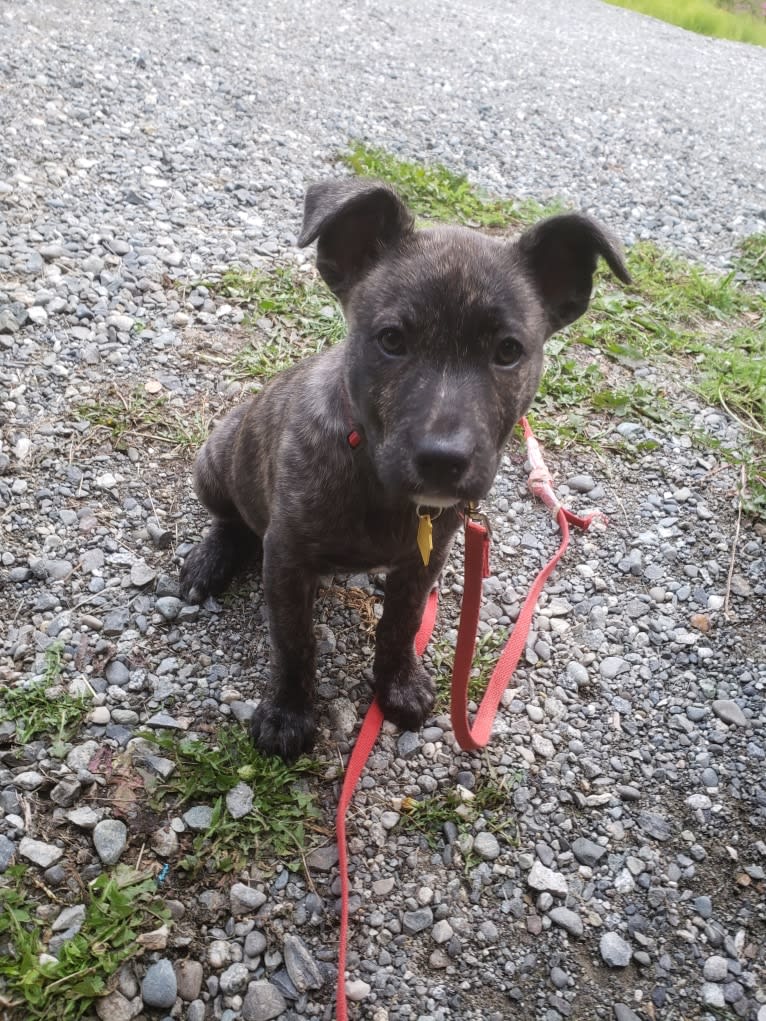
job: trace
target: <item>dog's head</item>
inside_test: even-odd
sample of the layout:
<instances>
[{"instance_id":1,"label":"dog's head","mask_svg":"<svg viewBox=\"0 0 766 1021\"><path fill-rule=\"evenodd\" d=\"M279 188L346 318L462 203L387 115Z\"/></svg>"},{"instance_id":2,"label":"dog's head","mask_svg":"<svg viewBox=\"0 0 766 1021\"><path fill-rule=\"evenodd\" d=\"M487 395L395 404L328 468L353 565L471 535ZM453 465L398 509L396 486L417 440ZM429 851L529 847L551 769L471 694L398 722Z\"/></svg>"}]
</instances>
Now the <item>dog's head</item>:
<instances>
[{"instance_id":1,"label":"dog's head","mask_svg":"<svg viewBox=\"0 0 766 1021\"><path fill-rule=\"evenodd\" d=\"M601 255L621 281L630 280L617 246L593 220L575 213L543 220L512 243L457 226L415 230L412 215L392 188L372 181L332 180L311 186L306 194L304 224L298 243L305 246L318 239L317 268L342 303L349 328L345 381L350 402L381 481L391 494L427 506L448 506L485 496L493 481L509 431L531 404L542 373L544 343L553 333L581 316L589 305L596 262Z\"/></svg>"}]
</instances>

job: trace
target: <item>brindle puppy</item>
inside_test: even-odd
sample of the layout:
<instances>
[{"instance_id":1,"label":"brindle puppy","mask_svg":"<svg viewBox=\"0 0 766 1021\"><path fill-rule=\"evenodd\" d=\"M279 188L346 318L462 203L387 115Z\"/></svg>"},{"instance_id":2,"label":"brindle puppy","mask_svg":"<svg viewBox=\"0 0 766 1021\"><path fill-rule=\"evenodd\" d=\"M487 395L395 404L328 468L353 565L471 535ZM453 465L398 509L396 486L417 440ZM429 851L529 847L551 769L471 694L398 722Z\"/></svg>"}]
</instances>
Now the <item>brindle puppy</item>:
<instances>
[{"instance_id":1,"label":"brindle puppy","mask_svg":"<svg viewBox=\"0 0 766 1021\"><path fill-rule=\"evenodd\" d=\"M261 393L223 418L197 456L195 479L197 493L213 516L212 528L187 557L180 576L183 596L195 602L223 590L260 542L263 548L263 577L271 640L271 691L258 707L251 726L254 742L265 752L292 759L311 747L314 737L315 644L311 613L318 577L328 572L387 571L385 603L376 638L374 688L385 717L407 730L420 727L433 709L434 685L414 651L413 642L429 591L441 573L466 502L481 500L491 488L510 429L530 405L540 379L545 339L586 312L599 255L622 281L630 280L617 246L595 222L579 214L557 216L537 224L513 243L455 226L416 230L410 212L392 189L371 181L331 180L308 188L300 246L318 240L317 268L343 307L349 330L345 342L278 375ZM432 509L434 548L426 567L417 547L418 507Z\"/></svg>"}]
</instances>

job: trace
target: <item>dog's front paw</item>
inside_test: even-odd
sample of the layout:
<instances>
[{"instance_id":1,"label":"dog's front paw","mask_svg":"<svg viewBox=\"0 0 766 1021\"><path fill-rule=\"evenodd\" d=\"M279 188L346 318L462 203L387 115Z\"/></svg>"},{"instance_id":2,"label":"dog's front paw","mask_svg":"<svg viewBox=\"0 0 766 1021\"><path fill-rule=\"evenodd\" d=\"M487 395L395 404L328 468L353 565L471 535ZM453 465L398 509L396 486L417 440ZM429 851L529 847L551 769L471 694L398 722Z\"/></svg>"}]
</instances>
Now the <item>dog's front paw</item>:
<instances>
[{"instance_id":1,"label":"dog's front paw","mask_svg":"<svg viewBox=\"0 0 766 1021\"><path fill-rule=\"evenodd\" d=\"M436 690L434 682L418 659L395 675L384 680L376 679L375 688L376 696L385 718L404 730L414 731L419 729L431 714L434 706Z\"/></svg>"},{"instance_id":2,"label":"dog's front paw","mask_svg":"<svg viewBox=\"0 0 766 1021\"><path fill-rule=\"evenodd\" d=\"M272 702L264 701L256 709L250 724L251 738L258 749L266 755L276 755L288 762L294 761L313 747L316 734L316 724L312 711L298 711L281 707Z\"/></svg>"}]
</instances>

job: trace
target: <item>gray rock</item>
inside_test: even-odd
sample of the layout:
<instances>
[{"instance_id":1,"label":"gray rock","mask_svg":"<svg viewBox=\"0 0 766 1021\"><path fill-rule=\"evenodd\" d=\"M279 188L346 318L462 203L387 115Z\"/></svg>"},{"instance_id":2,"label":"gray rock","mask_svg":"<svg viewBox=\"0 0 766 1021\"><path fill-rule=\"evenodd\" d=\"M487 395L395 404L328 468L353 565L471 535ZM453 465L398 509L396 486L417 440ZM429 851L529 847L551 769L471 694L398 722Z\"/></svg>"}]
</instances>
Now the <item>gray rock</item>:
<instances>
[{"instance_id":1,"label":"gray rock","mask_svg":"<svg viewBox=\"0 0 766 1021\"><path fill-rule=\"evenodd\" d=\"M482 831L475 836L473 843L473 851L480 857L486 860L495 860L500 854L500 846L496 837L491 833L487 831Z\"/></svg>"},{"instance_id":2,"label":"gray rock","mask_svg":"<svg viewBox=\"0 0 766 1021\"><path fill-rule=\"evenodd\" d=\"M233 819L239 819L244 817L250 813L252 809L254 796L252 788L244 782L240 782L226 793L226 806L229 813Z\"/></svg>"},{"instance_id":3,"label":"gray rock","mask_svg":"<svg viewBox=\"0 0 766 1021\"><path fill-rule=\"evenodd\" d=\"M96 825L93 831L93 840L96 851L103 865L111 865L117 862L127 846L127 828L123 822L116 819L104 819Z\"/></svg>"},{"instance_id":4,"label":"gray rock","mask_svg":"<svg viewBox=\"0 0 766 1021\"><path fill-rule=\"evenodd\" d=\"M241 883L235 883L230 890L230 901L232 914L236 917L255 914L266 902L267 898L263 892L257 889Z\"/></svg>"},{"instance_id":5,"label":"gray rock","mask_svg":"<svg viewBox=\"0 0 766 1021\"><path fill-rule=\"evenodd\" d=\"M349 1001L354 1002L361 1002L371 993L371 986L362 980L346 980L346 994Z\"/></svg>"},{"instance_id":6,"label":"gray rock","mask_svg":"<svg viewBox=\"0 0 766 1021\"><path fill-rule=\"evenodd\" d=\"M107 636L119 636L128 626L130 619L130 612L127 607L121 607L110 611L105 615L103 623L103 633Z\"/></svg>"},{"instance_id":7,"label":"gray rock","mask_svg":"<svg viewBox=\"0 0 766 1021\"><path fill-rule=\"evenodd\" d=\"M23 857L42 868L46 869L60 860L63 854L63 850L57 847L35 839L23 837L18 846L18 853Z\"/></svg>"},{"instance_id":8,"label":"gray rock","mask_svg":"<svg viewBox=\"0 0 766 1021\"><path fill-rule=\"evenodd\" d=\"M712 915L712 902L710 897L705 896L701 896L694 899L693 903L694 909L703 919L708 920Z\"/></svg>"},{"instance_id":9,"label":"gray rock","mask_svg":"<svg viewBox=\"0 0 766 1021\"><path fill-rule=\"evenodd\" d=\"M186 1016L186 1021L205 1021L206 1015L206 1007L204 1001L200 999L196 999L188 1005Z\"/></svg>"},{"instance_id":10,"label":"gray rock","mask_svg":"<svg viewBox=\"0 0 766 1021\"><path fill-rule=\"evenodd\" d=\"M163 779L168 779L176 769L176 764L173 760L147 752L142 750L141 752L134 755L134 761L138 764L147 768Z\"/></svg>"},{"instance_id":11,"label":"gray rock","mask_svg":"<svg viewBox=\"0 0 766 1021\"><path fill-rule=\"evenodd\" d=\"M442 944L448 942L455 933L446 918L436 922L433 927L431 935L433 940L438 944Z\"/></svg>"},{"instance_id":12,"label":"gray rock","mask_svg":"<svg viewBox=\"0 0 766 1021\"><path fill-rule=\"evenodd\" d=\"M589 475L576 475L567 480L568 487L575 492L582 493L587 493L594 489L596 484L594 479Z\"/></svg>"},{"instance_id":13,"label":"gray rock","mask_svg":"<svg viewBox=\"0 0 766 1021\"><path fill-rule=\"evenodd\" d=\"M178 837L174 830L170 827L166 826L155 831L152 835L150 845L153 851L159 856L166 859L174 857L178 852L179 844Z\"/></svg>"},{"instance_id":14,"label":"gray rock","mask_svg":"<svg viewBox=\"0 0 766 1021\"><path fill-rule=\"evenodd\" d=\"M244 992L248 984L250 973L246 965L239 963L234 963L227 968L219 977L219 987L221 992L227 996L233 996Z\"/></svg>"},{"instance_id":15,"label":"gray rock","mask_svg":"<svg viewBox=\"0 0 766 1021\"><path fill-rule=\"evenodd\" d=\"M18 772L14 777L14 785L26 791L32 791L38 789L43 782L43 776L34 770Z\"/></svg>"},{"instance_id":16,"label":"gray rock","mask_svg":"<svg viewBox=\"0 0 766 1021\"><path fill-rule=\"evenodd\" d=\"M53 787L49 795L52 802L60 807L67 808L74 804L82 792L82 784L76 780L62 780Z\"/></svg>"},{"instance_id":17,"label":"gray rock","mask_svg":"<svg viewBox=\"0 0 766 1021\"><path fill-rule=\"evenodd\" d=\"M82 265L83 271L90 274L100 274L104 267L103 259L95 255L91 255L83 260Z\"/></svg>"},{"instance_id":18,"label":"gray rock","mask_svg":"<svg viewBox=\"0 0 766 1021\"><path fill-rule=\"evenodd\" d=\"M527 877L527 882L532 889L539 891L544 891L561 896L566 896L568 892L567 880L564 876L542 865L539 861L535 861Z\"/></svg>"},{"instance_id":19,"label":"gray rock","mask_svg":"<svg viewBox=\"0 0 766 1021\"><path fill-rule=\"evenodd\" d=\"M112 327L120 332L128 332L133 328L135 321L131 316L118 314L114 314L107 317L107 325Z\"/></svg>"},{"instance_id":20,"label":"gray rock","mask_svg":"<svg viewBox=\"0 0 766 1021\"><path fill-rule=\"evenodd\" d=\"M316 869L319 871L328 871L338 863L338 850L336 844L327 844L315 849L311 851L307 857L307 862L310 868Z\"/></svg>"},{"instance_id":21,"label":"gray rock","mask_svg":"<svg viewBox=\"0 0 766 1021\"><path fill-rule=\"evenodd\" d=\"M96 810L89 806L83 806L66 812L66 817L71 823L79 828L86 829L93 829L102 817L102 812Z\"/></svg>"},{"instance_id":22,"label":"gray rock","mask_svg":"<svg viewBox=\"0 0 766 1021\"><path fill-rule=\"evenodd\" d=\"M127 998L120 991L116 990L110 994L95 1001L95 1009L100 1021L130 1021L142 1013L143 1005L141 997L137 996L131 999Z\"/></svg>"},{"instance_id":23,"label":"gray rock","mask_svg":"<svg viewBox=\"0 0 766 1021\"><path fill-rule=\"evenodd\" d=\"M568 974L558 967L552 967L550 974L551 981L556 989L563 989L567 987L569 980Z\"/></svg>"},{"instance_id":24,"label":"gray rock","mask_svg":"<svg viewBox=\"0 0 766 1021\"><path fill-rule=\"evenodd\" d=\"M16 850L16 844L4 835L0 833L0 874L4 873L13 860Z\"/></svg>"},{"instance_id":25,"label":"gray rock","mask_svg":"<svg viewBox=\"0 0 766 1021\"><path fill-rule=\"evenodd\" d=\"M566 671L567 678L578 688L582 687L588 683L589 679L588 669L579 662L573 661L568 664Z\"/></svg>"},{"instance_id":26,"label":"gray rock","mask_svg":"<svg viewBox=\"0 0 766 1021\"><path fill-rule=\"evenodd\" d=\"M86 908L84 904L73 905L63 909L52 923L51 928L53 932L59 932L67 930L73 930L72 935L76 934L81 928L86 916Z\"/></svg>"},{"instance_id":27,"label":"gray rock","mask_svg":"<svg viewBox=\"0 0 766 1021\"><path fill-rule=\"evenodd\" d=\"M168 959L161 959L148 968L141 985L141 993L144 1003L150 1007L167 1009L174 1005L177 994L177 984L175 972L171 963Z\"/></svg>"},{"instance_id":28,"label":"gray rock","mask_svg":"<svg viewBox=\"0 0 766 1021\"><path fill-rule=\"evenodd\" d=\"M181 600L173 596L163 596L156 600L155 608L166 620L171 621L175 620L178 616L184 604Z\"/></svg>"},{"instance_id":29,"label":"gray rock","mask_svg":"<svg viewBox=\"0 0 766 1021\"><path fill-rule=\"evenodd\" d=\"M182 814L182 818L186 826L191 830L200 832L208 830L211 826L213 814L213 810L211 806L204 805L193 806Z\"/></svg>"},{"instance_id":30,"label":"gray rock","mask_svg":"<svg viewBox=\"0 0 766 1021\"><path fill-rule=\"evenodd\" d=\"M602 958L607 965L616 968L626 967L630 962L632 955L632 948L617 932L606 932L600 939L599 947Z\"/></svg>"},{"instance_id":31,"label":"gray rock","mask_svg":"<svg viewBox=\"0 0 766 1021\"><path fill-rule=\"evenodd\" d=\"M287 1004L281 992L270 982L262 980L250 984L242 1006L242 1021L271 1021L285 1011Z\"/></svg>"},{"instance_id":32,"label":"gray rock","mask_svg":"<svg viewBox=\"0 0 766 1021\"><path fill-rule=\"evenodd\" d=\"M298 992L303 993L312 989L319 989L323 983L323 978L313 958L300 938L291 934L287 934L284 939L284 956L285 966L292 982Z\"/></svg>"},{"instance_id":33,"label":"gray rock","mask_svg":"<svg viewBox=\"0 0 766 1021\"><path fill-rule=\"evenodd\" d=\"M719 955L712 955L704 961L703 970L703 975L706 981L711 982L722 982L726 979L728 972L728 966L726 958Z\"/></svg>"},{"instance_id":34,"label":"gray rock","mask_svg":"<svg viewBox=\"0 0 766 1021\"><path fill-rule=\"evenodd\" d=\"M165 711L161 711L154 714L146 721L147 725L153 728L160 729L182 730L186 727Z\"/></svg>"},{"instance_id":35,"label":"gray rock","mask_svg":"<svg viewBox=\"0 0 766 1021\"><path fill-rule=\"evenodd\" d=\"M106 679L110 684L122 687L126 685L130 679L130 673L125 664L118 660L113 660L108 665L105 672Z\"/></svg>"},{"instance_id":36,"label":"gray rock","mask_svg":"<svg viewBox=\"0 0 766 1021\"><path fill-rule=\"evenodd\" d=\"M726 1005L723 987L720 984L711 982L703 982L701 991L703 1003L707 1006L715 1008L724 1009Z\"/></svg>"},{"instance_id":37,"label":"gray rock","mask_svg":"<svg viewBox=\"0 0 766 1021\"><path fill-rule=\"evenodd\" d=\"M572 844L572 852L580 863L592 867L598 864L599 862L607 852L606 848L587 838L579 837Z\"/></svg>"},{"instance_id":38,"label":"gray rock","mask_svg":"<svg viewBox=\"0 0 766 1021\"><path fill-rule=\"evenodd\" d=\"M404 731L400 736L397 743L397 754L399 758L406 760L412 758L416 753L420 746L420 737L418 733L409 731Z\"/></svg>"},{"instance_id":39,"label":"gray rock","mask_svg":"<svg viewBox=\"0 0 766 1021\"><path fill-rule=\"evenodd\" d=\"M741 727L745 728L750 724L742 709L732 700L717 700L712 703L712 708L715 715L729 726Z\"/></svg>"},{"instance_id":40,"label":"gray rock","mask_svg":"<svg viewBox=\"0 0 766 1021\"><path fill-rule=\"evenodd\" d=\"M600 672L602 677L607 680L611 680L630 669L628 662L624 658L611 656L604 659L600 665Z\"/></svg>"},{"instance_id":41,"label":"gray rock","mask_svg":"<svg viewBox=\"0 0 766 1021\"><path fill-rule=\"evenodd\" d=\"M195 1001L199 996L203 979L203 967L199 961L192 959L186 959L181 961L177 961L174 966L177 986L177 995L186 1002Z\"/></svg>"},{"instance_id":42,"label":"gray rock","mask_svg":"<svg viewBox=\"0 0 766 1021\"><path fill-rule=\"evenodd\" d=\"M622 1003L618 1003L613 1006L614 1011L615 1021L641 1021L637 1014L628 1006Z\"/></svg>"},{"instance_id":43,"label":"gray rock","mask_svg":"<svg viewBox=\"0 0 766 1021\"><path fill-rule=\"evenodd\" d=\"M672 835L672 824L665 818L655 813L646 811L639 813L638 824L643 831L650 836L660 841L666 841L670 839Z\"/></svg>"},{"instance_id":44,"label":"gray rock","mask_svg":"<svg viewBox=\"0 0 766 1021\"><path fill-rule=\"evenodd\" d=\"M564 907L554 907L548 913L552 922L573 936L582 936L584 929L582 919L576 912Z\"/></svg>"},{"instance_id":45,"label":"gray rock","mask_svg":"<svg viewBox=\"0 0 766 1021\"><path fill-rule=\"evenodd\" d=\"M131 584L137 587L144 587L149 584L156 578L157 574L156 570L148 565L143 560L134 563L131 569L130 576Z\"/></svg>"},{"instance_id":46,"label":"gray rock","mask_svg":"<svg viewBox=\"0 0 766 1021\"><path fill-rule=\"evenodd\" d=\"M266 949L267 943L265 936L260 930L254 929L245 937L244 951L246 956L250 958L256 958L262 955Z\"/></svg>"},{"instance_id":47,"label":"gray rock","mask_svg":"<svg viewBox=\"0 0 766 1021\"><path fill-rule=\"evenodd\" d=\"M424 907L410 911L404 911L402 919L402 927L404 932L408 935L413 935L420 932L433 925L433 910L429 907Z\"/></svg>"}]
</instances>

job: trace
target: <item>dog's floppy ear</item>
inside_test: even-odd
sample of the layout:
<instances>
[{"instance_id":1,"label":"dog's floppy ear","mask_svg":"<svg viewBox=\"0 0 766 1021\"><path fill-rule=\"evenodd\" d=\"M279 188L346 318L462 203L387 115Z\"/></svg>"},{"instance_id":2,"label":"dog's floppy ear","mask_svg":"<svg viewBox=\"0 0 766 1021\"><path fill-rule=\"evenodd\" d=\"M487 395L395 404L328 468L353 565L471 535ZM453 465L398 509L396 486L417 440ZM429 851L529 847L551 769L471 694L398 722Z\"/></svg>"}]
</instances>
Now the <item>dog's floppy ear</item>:
<instances>
[{"instance_id":1,"label":"dog's floppy ear","mask_svg":"<svg viewBox=\"0 0 766 1021\"><path fill-rule=\"evenodd\" d=\"M583 214L564 214L544 220L524 233L516 244L525 269L542 301L551 334L579 318L587 310L592 290L593 276L599 256L603 257L614 274L623 282L630 283L630 278L617 243L593 220Z\"/></svg>"},{"instance_id":2,"label":"dog's floppy ear","mask_svg":"<svg viewBox=\"0 0 766 1021\"><path fill-rule=\"evenodd\" d=\"M377 181L348 179L334 179L311 185L306 192L303 226L297 243L302 248L317 239L317 268L332 291L341 298L381 256L386 249L412 230L413 218L401 199L391 188Z\"/></svg>"}]
</instances>

